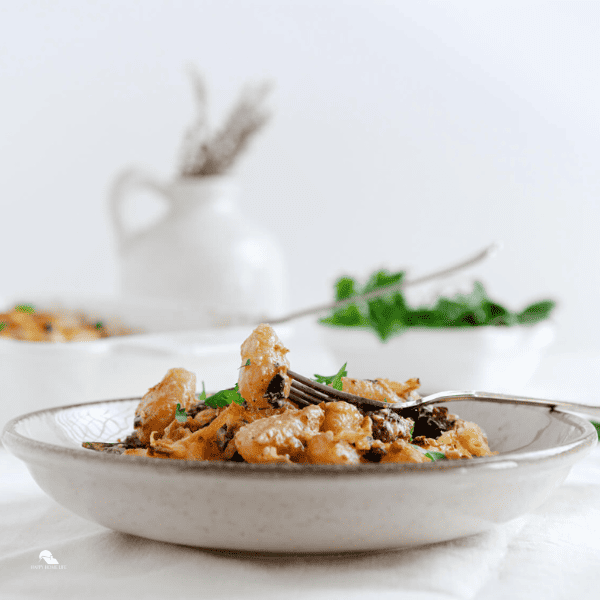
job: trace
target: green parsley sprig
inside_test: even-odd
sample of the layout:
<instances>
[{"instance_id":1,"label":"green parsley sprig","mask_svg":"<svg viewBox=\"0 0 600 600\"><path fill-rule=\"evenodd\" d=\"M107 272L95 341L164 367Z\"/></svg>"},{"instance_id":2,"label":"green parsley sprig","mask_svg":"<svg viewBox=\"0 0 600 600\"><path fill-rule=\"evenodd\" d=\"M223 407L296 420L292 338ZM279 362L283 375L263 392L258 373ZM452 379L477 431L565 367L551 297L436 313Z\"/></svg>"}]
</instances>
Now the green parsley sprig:
<instances>
[{"instance_id":1,"label":"green parsley sprig","mask_svg":"<svg viewBox=\"0 0 600 600\"><path fill-rule=\"evenodd\" d=\"M433 461L442 460L446 459L447 458L444 453L439 452L435 451L431 451L429 452L425 452L425 456L429 458Z\"/></svg>"},{"instance_id":2,"label":"green parsley sprig","mask_svg":"<svg viewBox=\"0 0 600 600\"><path fill-rule=\"evenodd\" d=\"M204 400L205 405L214 408L227 406L234 402L242 406L245 402L244 398L239 394L237 382L233 388L222 390L209 397Z\"/></svg>"},{"instance_id":3,"label":"green parsley sprig","mask_svg":"<svg viewBox=\"0 0 600 600\"><path fill-rule=\"evenodd\" d=\"M345 363L336 374L331 376L325 376L314 374L315 381L322 384L327 385L331 385L335 390L343 391L342 377L347 377L348 374L346 370L347 363Z\"/></svg>"},{"instance_id":4,"label":"green parsley sprig","mask_svg":"<svg viewBox=\"0 0 600 600\"><path fill-rule=\"evenodd\" d=\"M520 312L513 312L489 298L482 283L477 280L469 294L459 294L453 297L439 297L433 306L410 307L401 291L395 290L364 302L358 302L332 312L328 317L319 320L323 324L338 327L356 327L374 330L383 342L411 327L445 328L452 327L497 326L530 325L548 318L555 307L555 302L551 300L544 300L530 305ZM405 271L393 273L386 270L381 270L373 273L362 289L352 277L342 277L335 283L335 295L337 301L343 300L396 285L404 279Z\"/></svg>"},{"instance_id":5,"label":"green parsley sprig","mask_svg":"<svg viewBox=\"0 0 600 600\"><path fill-rule=\"evenodd\" d=\"M181 407L180 403L177 403L175 417L177 421L181 423L185 423L187 420L188 416L185 410Z\"/></svg>"},{"instance_id":6,"label":"green parsley sprig","mask_svg":"<svg viewBox=\"0 0 600 600\"><path fill-rule=\"evenodd\" d=\"M18 305L14 306L15 310L27 313L34 314L35 310L34 306L29 304L20 304L22 305Z\"/></svg>"},{"instance_id":7,"label":"green parsley sprig","mask_svg":"<svg viewBox=\"0 0 600 600\"><path fill-rule=\"evenodd\" d=\"M432 461L434 462L438 460L442 460L447 459L446 454L436 451L430 451L426 452L421 447L414 444L410 444L415 448L421 452ZM412 438L412 434L413 430L411 428L411 440Z\"/></svg>"}]
</instances>

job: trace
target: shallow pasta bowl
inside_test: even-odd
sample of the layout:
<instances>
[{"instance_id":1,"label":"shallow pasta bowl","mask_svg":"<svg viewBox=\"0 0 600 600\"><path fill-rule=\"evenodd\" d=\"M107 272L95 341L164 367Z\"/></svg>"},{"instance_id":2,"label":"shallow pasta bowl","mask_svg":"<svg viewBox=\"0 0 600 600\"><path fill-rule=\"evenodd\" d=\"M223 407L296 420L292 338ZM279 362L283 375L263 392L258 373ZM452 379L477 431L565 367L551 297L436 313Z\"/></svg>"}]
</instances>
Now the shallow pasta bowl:
<instances>
[{"instance_id":1,"label":"shallow pasta bowl","mask_svg":"<svg viewBox=\"0 0 600 600\"><path fill-rule=\"evenodd\" d=\"M444 541L479 533L537 508L565 478L573 464L588 454L598 440L594 427L581 417L544 408L478 401L452 402L451 412L480 425L487 435L491 449L500 453L491 457L420 464L310 465L257 465L241 463L179 461L101 453L81 448L82 441L114 441L129 434L138 398L73 405L26 414L7 423L1 439L8 450L25 462L36 483L53 499L80 516L114 530L153 539L192 546L258 552L297 553L361 551L397 548Z\"/></svg>"}]
</instances>

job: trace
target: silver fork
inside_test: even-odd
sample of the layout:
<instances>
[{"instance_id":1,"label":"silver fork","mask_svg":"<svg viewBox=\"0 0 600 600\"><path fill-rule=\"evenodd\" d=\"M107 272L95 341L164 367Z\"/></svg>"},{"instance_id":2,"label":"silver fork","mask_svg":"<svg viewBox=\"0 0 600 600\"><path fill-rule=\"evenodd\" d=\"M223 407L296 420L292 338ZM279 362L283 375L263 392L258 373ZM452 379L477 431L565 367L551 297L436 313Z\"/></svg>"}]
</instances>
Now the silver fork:
<instances>
[{"instance_id":1,"label":"silver fork","mask_svg":"<svg viewBox=\"0 0 600 600\"><path fill-rule=\"evenodd\" d=\"M289 396L291 400L304 406L326 402L342 400L372 410L387 408L399 413L405 410L418 407L461 400L475 400L522 405L540 406L562 411L583 414L600 420L600 407L556 400L550 400L478 391L446 391L432 394L420 399L413 399L402 402L384 402L359 396L338 390L326 385L318 383L293 371L288 370L288 375L292 378L292 382Z\"/></svg>"}]
</instances>

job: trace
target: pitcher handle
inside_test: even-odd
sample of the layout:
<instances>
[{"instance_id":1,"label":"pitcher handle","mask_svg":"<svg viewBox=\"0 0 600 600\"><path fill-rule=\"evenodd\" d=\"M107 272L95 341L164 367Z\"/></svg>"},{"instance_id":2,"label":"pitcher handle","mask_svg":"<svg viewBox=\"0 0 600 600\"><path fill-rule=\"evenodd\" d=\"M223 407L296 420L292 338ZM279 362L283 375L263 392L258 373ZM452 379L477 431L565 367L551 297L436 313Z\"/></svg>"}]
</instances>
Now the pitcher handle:
<instances>
[{"instance_id":1,"label":"pitcher handle","mask_svg":"<svg viewBox=\"0 0 600 600\"><path fill-rule=\"evenodd\" d=\"M109 206L110 216L117 238L118 247L121 252L127 249L142 232L133 232L128 230L125 226L122 219L121 208L125 200L128 193L136 189L145 188L156 192L170 203L171 196L167 187L159 182L152 176L136 168L130 168L120 173L116 178L111 188L109 195Z\"/></svg>"}]
</instances>

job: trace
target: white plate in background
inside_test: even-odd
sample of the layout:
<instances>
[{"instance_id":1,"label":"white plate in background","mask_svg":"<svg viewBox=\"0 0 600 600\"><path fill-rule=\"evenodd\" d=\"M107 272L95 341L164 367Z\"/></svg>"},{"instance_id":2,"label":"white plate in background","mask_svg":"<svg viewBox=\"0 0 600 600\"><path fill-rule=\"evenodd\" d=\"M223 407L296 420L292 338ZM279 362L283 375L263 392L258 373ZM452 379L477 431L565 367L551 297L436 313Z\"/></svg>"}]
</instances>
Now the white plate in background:
<instances>
[{"instance_id":1,"label":"white plate in background","mask_svg":"<svg viewBox=\"0 0 600 600\"><path fill-rule=\"evenodd\" d=\"M140 396L161 380L170 368L181 367L196 373L199 389L203 380L207 389L216 390L231 386L237 381L240 362L240 346L253 330L253 325L203 329L199 328L192 308L163 303L110 298L27 298L18 299L17 303L28 302L40 311L60 308L79 311L107 323L112 322L142 330L132 335L109 337L91 341L55 343L22 341L0 337L0 427L12 418L25 412L67 404L106 399ZM318 331L313 321L307 319L275 327L279 338L290 351L288 357L295 370L309 375L334 373L338 368L328 352L318 341ZM5 302L4 307L12 307L16 302Z\"/></svg>"}]
</instances>

